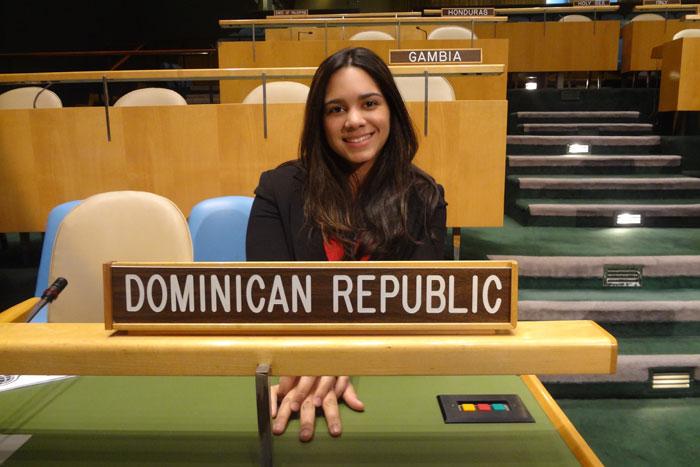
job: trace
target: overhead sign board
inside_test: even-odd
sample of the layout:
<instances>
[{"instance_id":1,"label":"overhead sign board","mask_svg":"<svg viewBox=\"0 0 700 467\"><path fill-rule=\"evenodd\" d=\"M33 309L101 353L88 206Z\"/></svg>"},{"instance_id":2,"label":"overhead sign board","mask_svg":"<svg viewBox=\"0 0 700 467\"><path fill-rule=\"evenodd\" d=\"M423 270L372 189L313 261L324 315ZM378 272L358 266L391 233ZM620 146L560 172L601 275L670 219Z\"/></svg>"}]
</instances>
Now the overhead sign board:
<instances>
[{"instance_id":1,"label":"overhead sign board","mask_svg":"<svg viewBox=\"0 0 700 467\"><path fill-rule=\"evenodd\" d=\"M462 7L454 7L450 8L441 8L441 16L449 16L472 17L491 16L495 16L495 8Z\"/></svg>"},{"instance_id":2,"label":"overhead sign board","mask_svg":"<svg viewBox=\"0 0 700 467\"><path fill-rule=\"evenodd\" d=\"M465 48L463 49L394 49L390 50L390 64L450 64L473 63L482 63L482 48Z\"/></svg>"},{"instance_id":3,"label":"overhead sign board","mask_svg":"<svg viewBox=\"0 0 700 467\"><path fill-rule=\"evenodd\" d=\"M273 10L274 16L301 16L310 14L308 9L283 9L281 10Z\"/></svg>"},{"instance_id":4,"label":"overhead sign board","mask_svg":"<svg viewBox=\"0 0 700 467\"><path fill-rule=\"evenodd\" d=\"M610 0L574 0L571 2L573 6L577 7L596 6L609 6L610 4Z\"/></svg>"},{"instance_id":5,"label":"overhead sign board","mask_svg":"<svg viewBox=\"0 0 700 467\"><path fill-rule=\"evenodd\" d=\"M381 333L413 333L432 334L514 329L517 321L517 265L513 262L450 262L228 263L107 263L104 268L106 328L120 330L204 331L234 333L293 333L304 332L334 334Z\"/></svg>"}]
</instances>

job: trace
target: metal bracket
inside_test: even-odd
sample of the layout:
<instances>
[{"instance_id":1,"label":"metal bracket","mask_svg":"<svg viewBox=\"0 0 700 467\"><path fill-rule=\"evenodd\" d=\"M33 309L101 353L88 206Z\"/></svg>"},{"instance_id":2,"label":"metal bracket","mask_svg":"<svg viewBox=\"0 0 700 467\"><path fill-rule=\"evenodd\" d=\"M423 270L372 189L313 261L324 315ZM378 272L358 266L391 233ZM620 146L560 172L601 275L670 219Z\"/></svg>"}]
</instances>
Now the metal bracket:
<instances>
[{"instance_id":1,"label":"metal bracket","mask_svg":"<svg viewBox=\"0 0 700 467\"><path fill-rule=\"evenodd\" d=\"M103 87L103 96L105 112L106 123L107 137L108 142L111 142L111 131L109 111L109 103L108 80L104 75L102 79Z\"/></svg>"},{"instance_id":2,"label":"metal bracket","mask_svg":"<svg viewBox=\"0 0 700 467\"><path fill-rule=\"evenodd\" d=\"M429 101L428 97L429 79L428 81L429 75L428 71L424 71L424 135L427 136L428 134L428 101Z\"/></svg>"},{"instance_id":3,"label":"metal bracket","mask_svg":"<svg viewBox=\"0 0 700 467\"><path fill-rule=\"evenodd\" d=\"M256 396L258 423L259 444L260 450L260 467L272 467L273 463L272 439L271 424L269 383L270 364L258 364L256 368Z\"/></svg>"}]
</instances>

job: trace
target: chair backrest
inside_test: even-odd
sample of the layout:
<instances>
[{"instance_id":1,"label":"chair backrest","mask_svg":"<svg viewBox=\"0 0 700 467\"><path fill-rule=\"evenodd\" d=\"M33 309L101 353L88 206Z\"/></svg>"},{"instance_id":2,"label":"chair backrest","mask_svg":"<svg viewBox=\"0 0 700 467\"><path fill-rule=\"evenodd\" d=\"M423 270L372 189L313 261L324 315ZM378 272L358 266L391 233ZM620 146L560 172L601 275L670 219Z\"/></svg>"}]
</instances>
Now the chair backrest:
<instances>
[{"instance_id":1,"label":"chair backrest","mask_svg":"<svg viewBox=\"0 0 700 467\"><path fill-rule=\"evenodd\" d=\"M186 101L178 92L165 88L142 88L130 92L124 95L117 100L113 106L118 107L151 106L183 105L187 105Z\"/></svg>"},{"instance_id":2,"label":"chair backrest","mask_svg":"<svg viewBox=\"0 0 700 467\"><path fill-rule=\"evenodd\" d=\"M287 81L275 81L266 83L266 95L267 103L305 103L310 90L309 86L297 82ZM263 102L263 86L261 85L251 91L242 101L245 104L259 104Z\"/></svg>"},{"instance_id":3,"label":"chair backrest","mask_svg":"<svg viewBox=\"0 0 700 467\"><path fill-rule=\"evenodd\" d=\"M456 26L446 26L437 28L428 34L427 39L430 40L441 40L464 39L478 39L475 33L467 28Z\"/></svg>"},{"instance_id":4,"label":"chair backrest","mask_svg":"<svg viewBox=\"0 0 700 467\"><path fill-rule=\"evenodd\" d=\"M51 261L51 256L56 235L58 228L64 217L78 205L80 204L81 200L74 200L55 206L49 213L46 226L39 265L34 296L40 296L48 286L49 269ZM46 322L47 318L46 307L35 316L32 322Z\"/></svg>"},{"instance_id":5,"label":"chair backrest","mask_svg":"<svg viewBox=\"0 0 700 467\"><path fill-rule=\"evenodd\" d=\"M150 193L133 191L118 191L94 195L84 200L65 216L58 229L51 259L49 282L61 276L67 279L68 285L59 298L48 308L48 322L100 322L104 320L102 264L111 261L192 261L192 244L186 219L176 205L164 197Z\"/></svg>"},{"instance_id":6,"label":"chair backrest","mask_svg":"<svg viewBox=\"0 0 700 467\"><path fill-rule=\"evenodd\" d=\"M393 36L385 32L379 31L375 31L362 31L355 34L348 39L350 40L395 40Z\"/></svg>"},{"instance_id":7,"label":"chair backrest","mask_svg":"<svg viewBox=\"0 0 700 467\"><path fill-rule=\"evenodd\" d=\"M416 101L423 101L425 94L425 78L421 77L395 77L394 79L401 95L405 102ZM428 77L428 101L455 101L455 94L453 88L447 79L443 77Z\"/></svg>"},{"instance_id":8,"label":"chair backrest","mask_svg":"<svg viewBox=\"0 0 700 467\"><path fill-rule=\"evenodd\" d=\"M700 29L684 29L674 34L673 39L674 40L681 38L691 38L700 37Z\"/></svg>"},{"instance_id":9,"label":"chair backrest","mask_svg":"<svg viewBox=\"0 0 700 467\"><path fill-rule=\"evenodd\" d=\"M193 207L189 217L189 224L193 245L195 261L246 261L246 235L248 221L253 202L253 197L233 196L226 196L204 200Z\"/></svg>"},{"instance_id":10,"label":"chair backrest","mask_svg":"<svg viewBox=\"0 0 700 467\"><path fill-rule=\"evenodd\" d=\"M6 110L11 109L53 108L59 108L63 107L61 99L53 91L39 87L30 86L10 90L0 94L0 109Z\"/></svg>"},{"instance_id":11,"label":"chair backrest","mask_svg":"<svg viewBox=\"0 0 700 467\"><path fill-rule=\"evenodd\" d=\"M635 16L630 19L630 22L641 21L664 21L665 19L664 17L658 14L652 13L644 13Z\"/></svg>"},{"instance_id":12,"label":"chair backrest","mask_svg":"<svg viewBox=\"0 0 700 467\"><path fill-rule=\"evenodd\" d=\"M576 14L572 14L570 15L566 15L559 19L559 22L588 22L593 21L589 17L582 15Z\"/></svg>"}]
</instances>

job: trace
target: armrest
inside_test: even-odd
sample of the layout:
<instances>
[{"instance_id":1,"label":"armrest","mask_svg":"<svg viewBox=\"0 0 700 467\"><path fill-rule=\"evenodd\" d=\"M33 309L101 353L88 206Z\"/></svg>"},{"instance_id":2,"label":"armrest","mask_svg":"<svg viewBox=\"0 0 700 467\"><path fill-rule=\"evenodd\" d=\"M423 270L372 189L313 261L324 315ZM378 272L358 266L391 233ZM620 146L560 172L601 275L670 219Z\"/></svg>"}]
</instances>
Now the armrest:
<instances>
[{"instance_id":1,"label":"armrest","mask_svg":"<svg viewBox=\"0 0 700 467\"><path fill-rule=\"evenodd\" d=\"M34 306L41 299L38 297L33 297L24 301L5 310L0 313L0 323L9 323L13 322L18 323L25 322L30 312Z\"/></svg>"}]
</instances>

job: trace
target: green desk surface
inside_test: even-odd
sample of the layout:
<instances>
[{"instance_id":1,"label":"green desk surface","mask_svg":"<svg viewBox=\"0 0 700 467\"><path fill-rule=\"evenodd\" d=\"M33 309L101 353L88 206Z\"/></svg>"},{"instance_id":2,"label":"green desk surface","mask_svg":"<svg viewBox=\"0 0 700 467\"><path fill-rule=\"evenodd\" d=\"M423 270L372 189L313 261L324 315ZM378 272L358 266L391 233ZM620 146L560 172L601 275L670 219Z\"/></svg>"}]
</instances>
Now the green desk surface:
<instances>
[{"instance_id":1,"label":"green desk surface","mask_svg":"<svg viewBox=\"0 0 700 467\"><path fill-rule=\"evenodd\" d=\"M31 438L5 462L3 466L152 465L258 465L257 421L255 409L254 379L250 377L79 377L52 383L0 393L0 434L32 434ZM274 465L335 466L436 465L541 465L556 466L579 465L525 385L515 376L412 377L354 377L353 381L366 408L364 413L356 413L346 407L341 407L344 434L339 438L329 437L323 420L318 418L316 438L306 445L297 441L298 421L294 420L284 435L274 438ZM536 423L490 424L444 424L436 398L437 394L519 394Z\"/></svg>"}]
</instances>

